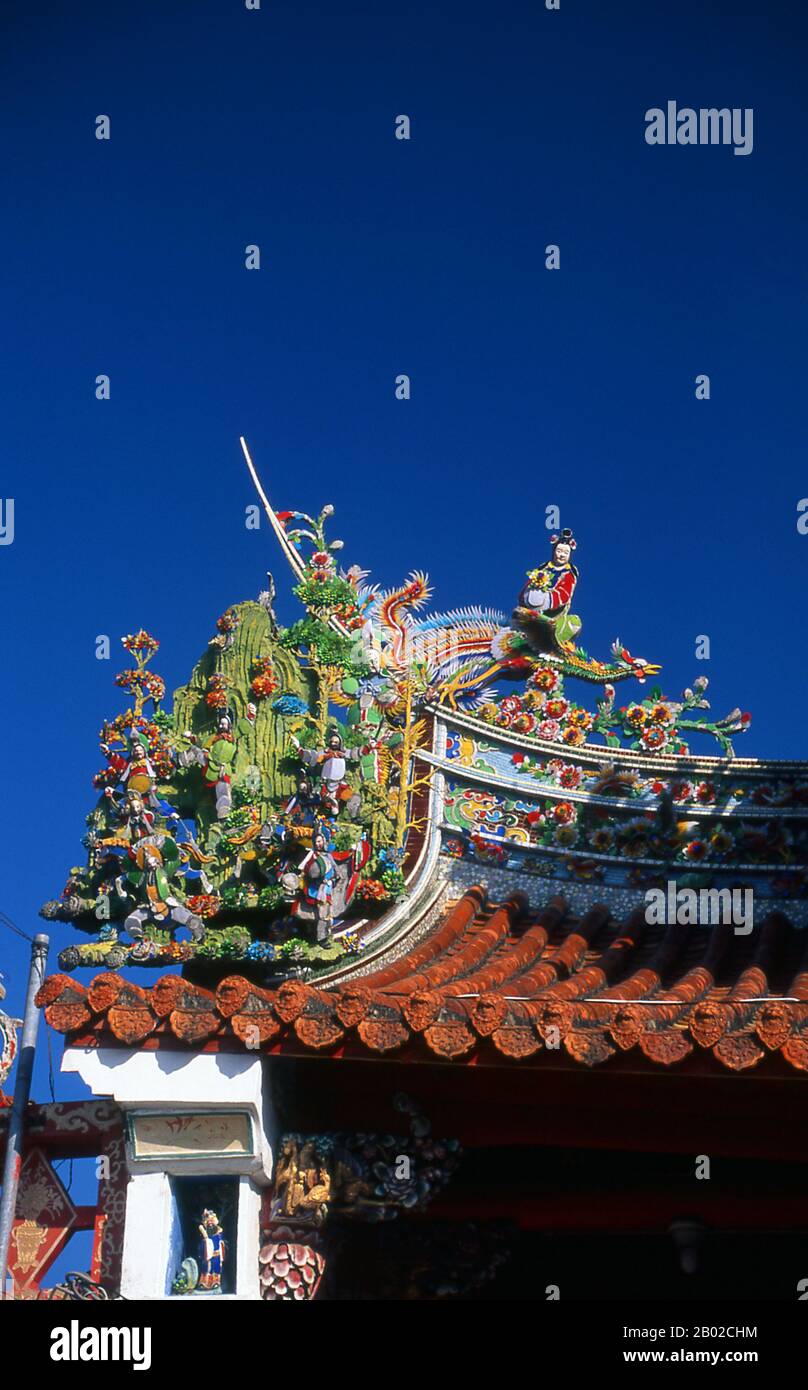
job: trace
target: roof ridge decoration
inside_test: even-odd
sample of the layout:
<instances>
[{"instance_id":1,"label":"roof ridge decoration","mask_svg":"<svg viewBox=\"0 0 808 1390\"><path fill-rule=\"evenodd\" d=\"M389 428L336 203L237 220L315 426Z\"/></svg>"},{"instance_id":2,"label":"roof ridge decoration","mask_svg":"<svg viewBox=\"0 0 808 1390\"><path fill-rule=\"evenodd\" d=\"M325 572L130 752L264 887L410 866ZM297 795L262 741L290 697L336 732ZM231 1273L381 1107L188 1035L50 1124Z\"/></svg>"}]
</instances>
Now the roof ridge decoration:
<instances>
[{"instance_id":1,"label":"roof ridge decoration","mask_svg":"<svg viewBox=\"0 0 808 1390\"><path fill-rule=\"evenodd\" d=\"M705 733L716 739L725 757L734 755L729 735L747 731L752 716L736 708L719 720L705 718L707 678L702 676L675 701L654 686L645 699L615 708L615 684L633 677L642 684L662 668L642 657L634 657L618 637L611 646L612 661L594 659L575 642L583 621L570 610L580 574L571 557L578 545L570 527L550 536L551 559L528 572L509 622L497 609L476 605L440 613L422 612L432 595L427 574L414 570L403 584L387 591L366 583L370 573L356 565L337 573L333 553L343 548L343 541L327 542L324 528L335 509L328 504L316 519L300 512L275 512L262 488L245 442L241 440L248 467L271 523L298 580L296 595L346 639L354 632L354 650L362 653L374 670L398 687L404 681L423 699L473 713L498 726L579 746L592 733L601 735L609 748L626 746L642 752L687 754L686 733ZM594 714L564 696L564 677L604 686ZM489 683L502 678L526 682L524 695L502 695Z\"/></svg>"},{"instance_id":2,"label":"roof ridge decoration","mask_svg":"<svg viewBox=\"0 0 808 1390\"><path fill-rule=\"evenodd\" d=\"M132 706L104 723L99 742L106 763L94 780L100 798L87 818L86 865L71 869L62 896L43 905L43 915L65 921L96 939L61 952L60 967L181 966L193 980L214 982L237 962L261 984L285 974L329 971L362 949L382 913L405 897L433 773L424 755L431 737L430 710L463 706L527 739L534 729L574 748L593 730L613 747L628 737L639 752L681 749L683 729L711 732L729 752L729 733L749 723L738 711L716 723L693 715L706 707L703 678L676 703L653 689L646 700L615 710L613 681L643 679L660 669L615 642L612 662L596 662L575 643L581 620L570 610L579 575L571 559L576 542L569 529L553 537L551 559L528 575L511 619L483 606L432 614L429 577L418 569L394 588L383 589L357 564L339 567L342 542L328 535L333 506L324 506L318 515L272 509L242 440L246 460L272 528L292 569L303 616L282 630L273 611L273 577L257 599L228 607L186 685L175 691L172 711L164 709L165 681L150 668L160 643L144 628L121 639L133 663L115 679ZM563 696L564 676L602 685L605 694L593 714ZM489 683L500 678L525 681L523 695L499 695Z\"/></svg>"},{"instance_id":3,"label":"roof ridge decoration","mask_svg":"<svg viewBox=\"0 0 808 1390\"><path fill-rule=\"evenodd\" d=\"M11 1104L11 1100L3 1095L2 1086L11 1071L17 1052L17 1031L18 1021L10 1017L0 1010L0 1110Z\"/></svg>"}]
</instances>

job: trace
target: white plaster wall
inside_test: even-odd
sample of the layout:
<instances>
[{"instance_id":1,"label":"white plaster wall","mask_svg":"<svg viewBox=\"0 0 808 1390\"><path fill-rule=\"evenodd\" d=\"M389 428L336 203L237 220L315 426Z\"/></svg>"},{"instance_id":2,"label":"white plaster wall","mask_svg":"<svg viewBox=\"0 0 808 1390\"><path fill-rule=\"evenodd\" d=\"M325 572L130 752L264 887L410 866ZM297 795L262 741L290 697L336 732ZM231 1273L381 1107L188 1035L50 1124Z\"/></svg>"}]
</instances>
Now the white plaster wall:
<instances>
[{"instance_id":1,"label":"white plaster wall","mask_svg":"<svg viewBox=\"0 0 808 1390\"><path fill-rule=\"evenodd\" d=\"M239 1182L236 1281L236 1294L239 1299L260 1300L259 1269L258 1258L261 1240L260 1231L260 1213L262 1194L249 1177L243 1176Z\"/></svg>"},{"instance_id":2,"label":"white plaster wall","mask_svg":"<svg viewBox=\"0 0 808 1390\"><path fill-rule=\"evenodd\" d=\"M161 1172L137 1175L128 1185L123 1253L121 1295L128 1300L164 1299L167 1291L167 1271L172 1232L173 1206L169 1176Z\"/></svg>"},{"instance_id":3,"label":"white plaster wall","mask_svg":"<svg viewBox=\"0 0 808 1390\"><path fill-rule=\"evenodd\" d=\"M238 1175L239 1187L236 1248L230 1252L236 1263L236 1299L260 1299L258 1256L260 1245L260 1212L262 1193L271 1179L277 1136L277 1119L272 1098L272 1070L268 1059L253 1055L222 1053L201 1054L114 1048L66 1048L61 1069L78 1074L94 1094L114 1097L125 1113L160 1110L175 1114L184 1110L247 1111L252 1118L256 1151L255 1157L233 1156L139 1160L126 1153L130 1176L127 1192L121 1292L124 1298L134 1300L166 1299L176 1272L176 1208L171 1189L172 1175ZM178 1295L177 1302L196 1302L196 1298Z\"/></svg>"},{"instance_id":4,"label":"white plaster wall","mask_svg":"<svg viewBox=\"0 0 808 1390\"><path fill-rule=\"evenodd\" d=\"M234 1053L198 1053L162 1050L150 1051L119 1048L77 1048L67 1047L62 1062L62 1071L76 1071L96 1094L110 1095L123 1106L171 1105L177 1102L233 1105L250 1103L260 1107L262 1094L262 1058L254 1054Z\"/></svg>"},{"instance_id":5,"label":"white plaster wall","mask_svg":"<svg viewBox=\"0 0 808 1390\"><path fill-rule=\"evenodd\" d=\"M209 1159L158 1160L130 1160L130 1171L151 1171L161 1167L171 1172L191 1174L250 1172L258 1182L271 1180L276 1123L269 1088L264 1085L265 1060L261 1056L226 1053L198 1053L108 1048L66 1048L61 1070L78 1073L94 1094L112 1096L126 1112L160 1109L172 1114L185 1110L247 1110L252 1117L256 1151L255 1159L234 1156L217 1159L213 1168Z\"/></svg>"}]
</instances>

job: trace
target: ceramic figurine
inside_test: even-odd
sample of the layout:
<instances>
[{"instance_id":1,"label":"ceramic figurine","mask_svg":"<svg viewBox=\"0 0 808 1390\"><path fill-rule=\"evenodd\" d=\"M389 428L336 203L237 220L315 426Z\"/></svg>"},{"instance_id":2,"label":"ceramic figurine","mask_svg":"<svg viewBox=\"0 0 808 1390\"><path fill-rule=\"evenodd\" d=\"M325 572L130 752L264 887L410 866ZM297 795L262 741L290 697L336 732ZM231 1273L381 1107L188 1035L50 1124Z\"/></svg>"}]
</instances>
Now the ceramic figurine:
<instances>
[{"instance_id":1,"label":"ceramic figurine","mask_svg":"<svg viewBox=\"0 0 808 1390\"><path fill-rule=\"evenodd\" d=\"M581 629L581 620L569 611L580 572L570 559L577 544L570 529L566 527L560 534L551 536L552 557L544 566L530 572L521 592L514 620L531 637L538 636L538 650L547 650L548 624L553 637L558 644L570 643Z\"/></svg>"},{"instance_id":2,"label":"ceramic figurine","mask_svg":"<svg viewBox=\"0 0 808 1390\"><path fill-rule=\"evenodd\" d=\"M358 762L361 755L359 749L346 749L343 744L342 737L336 728L332 728L328 734L325 748L313 749L302 747L296 736L292 735L292 742L302 762L307 766L315 769L320 781L320 795L323 808L329 816L336 817L343 808L349 820L358 814L361 804L360 794L350 788L345 780L349 762Z\"/></svg>"},{"instance_id":3,"label":"ceramic figurine","mask_svg":"<svg viewBox=\"0 0 808 1390\"><path fill-rule=\"evenodd\" d=\"M226 1244L218 1216L213 1210L204 1209L199 1227L200 1239L199 1279L197 1288L209 1292L221 1292L222 1276L227 1254Z\"/></svg>"}]
</instances>

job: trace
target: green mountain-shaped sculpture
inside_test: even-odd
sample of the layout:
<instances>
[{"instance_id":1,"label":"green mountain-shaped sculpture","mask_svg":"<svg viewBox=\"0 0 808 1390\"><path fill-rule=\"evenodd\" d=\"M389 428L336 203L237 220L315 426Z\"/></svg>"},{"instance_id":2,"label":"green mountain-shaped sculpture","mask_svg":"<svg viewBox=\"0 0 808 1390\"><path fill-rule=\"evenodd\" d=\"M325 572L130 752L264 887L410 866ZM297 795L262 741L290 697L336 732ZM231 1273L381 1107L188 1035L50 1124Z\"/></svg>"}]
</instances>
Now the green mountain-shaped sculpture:
<instances>
[{"instance_id":1,"label":"green mountain-shaped sculpture","mask_svg":"<svg viewBox=\"0 0 808 1390\"><path fill-rule=\"evenodd\" d=\"M270 662L278 690L313 709L317 695L311 672L304 671L292 653L279 644L276 624L264 605L251 601L235 605L224 618L225 625L234 624L230 631L215 638L195 667L188 683L173 692L173 722L178 735L190 730L201 743L212 734L216 722L208 698L211 693L211 682L221 678L224 698L221 705L236 728L235 753L229 769L233 785L242 785L250 769L257 769L260 775L260 794L255 798L264 819L280 800L291 795L295 786L294 767L290 765L288 721L269 698L257 698L251 687L261 661ZM211 798L198 805L199 828L207 832L215 818L215 801Z\"/></svg>"},{"instance_id":2,"label":"green mountain-shaped sculpture","mask_svg":"<svg viewBox=\"0 0 808 1390\"><path fill-rule=\"evenodd\" d=\"M399 701L382 711L372 690L360 691L355 668L321 665L316 640L327 632L316 616L308 621L305 650L299 647L295 629L279 632L268 595L228 608L187 684L176 690L171 713L162 709L163 681L148 667L160 644L144 630L122 640L137 665L116 678L135 704L103 727L100 744L107 763L94 779L100 798L87 819L87 865L72 870L62 896L42 907L45 917L66 920L97 939L90 944L70 946L60 954L61 967L182 964L194 976L208 978L240 962L260 977L305 962L312 969L332 964L361 944L361 928L402 893L401 848L396 842L401 776L396 752L404 743Z\"/></svg>"}]
</instances>

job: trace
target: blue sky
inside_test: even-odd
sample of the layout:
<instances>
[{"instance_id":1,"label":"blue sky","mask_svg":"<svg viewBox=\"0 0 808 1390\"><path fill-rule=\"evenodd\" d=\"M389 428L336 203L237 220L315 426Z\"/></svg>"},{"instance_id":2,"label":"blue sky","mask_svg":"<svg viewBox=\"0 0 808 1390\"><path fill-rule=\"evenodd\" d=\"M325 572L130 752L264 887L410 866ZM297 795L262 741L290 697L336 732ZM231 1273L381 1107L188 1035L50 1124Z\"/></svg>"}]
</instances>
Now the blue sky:
<instances>
[{"instance_id":1,"label":"blue sky","mask_svg":"<svg viewBox=\"0 0 808 1390\"><path fill-rule=\"evenodd\" d=\"M558 13L530 3L269 3L250 13L239 0L164 0L109 6L78 0L73 6L5 4L0 25L5 158L0 279L4 325L2 496L15 498L15 542L0 549L4 617L2 841L6 865L0 907L28 931L78 858L102 719L123 707L112 681L118 663L95 660L95 638L147 627L163 641L155 666L173 687L185 680L225 607L260 590L268 566L279 580L281 617L293 617L288 581L267 529L246 531L243 509L254 500L237 442L244 432L275 505L311 509L333 501L347 555L390 584L415 567L428 569L441 607L480 602L510 609L526 570L547 556L544 508L555 503L579 539L581 643L602 656L614 637L661 665L668 694L706 673L718 715L738 704L755 718L737 751L763 757L805 757L803 613L808 538L797 535L797 501L808 494L804 431L806 11L798 4L562 0ZM672 98L680 105L754 108L754 152L739 158L728 147L649 147L643 114ZM3 931L0 946L12 1013L22 1007L27 949ZM561 271L544 269L546 244L561 246ZM246 245L261 246L261 271L244 270ZM711 636L711 662L694 660L697 635ZM711 375L710 402L695 400L695 376ZM412 399L395 400L396 374L411 376ZM411 140L394 139L396 115L411 116ZM111 400L94 399L97 374L110 375ZM95 140L96 115L110 115L111 140ZM35 1093L48 1096L43 1047ZM60 1095L80 1093L74 1081L56 1076ZM53 957L71 932L55 923Z\"/></svg>"}]
</instances>

